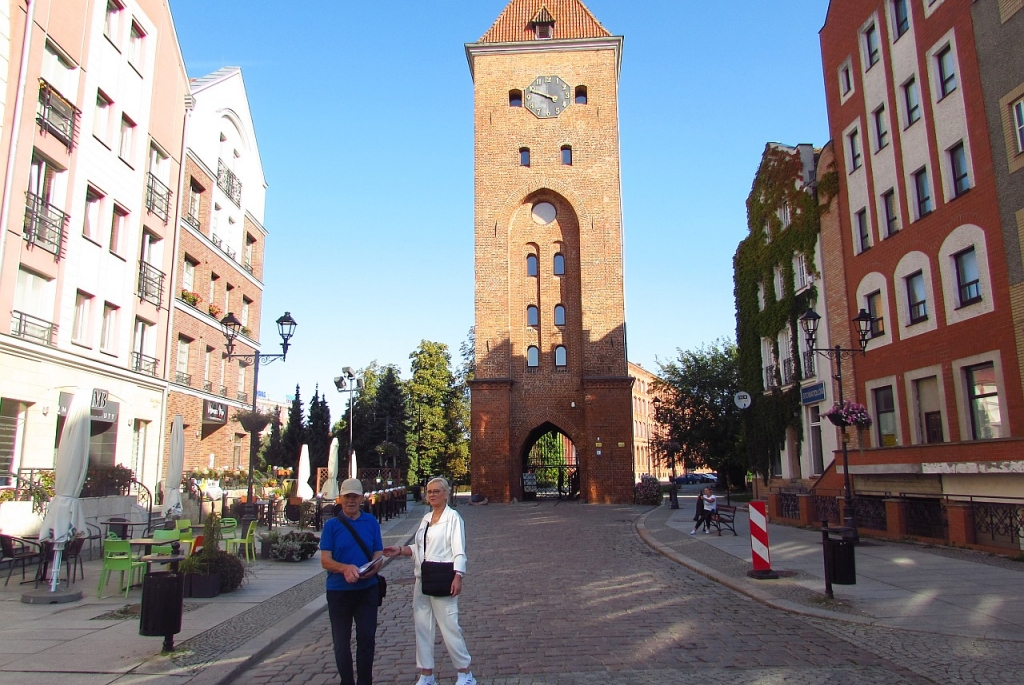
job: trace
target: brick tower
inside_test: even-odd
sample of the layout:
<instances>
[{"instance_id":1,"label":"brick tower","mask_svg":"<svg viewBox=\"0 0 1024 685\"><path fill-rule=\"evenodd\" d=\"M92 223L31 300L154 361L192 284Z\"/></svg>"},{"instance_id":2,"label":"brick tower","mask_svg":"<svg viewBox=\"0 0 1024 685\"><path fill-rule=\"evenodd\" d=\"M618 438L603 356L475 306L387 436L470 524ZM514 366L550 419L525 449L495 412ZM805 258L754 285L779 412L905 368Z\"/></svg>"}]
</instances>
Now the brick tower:
<instances>
[{"instance_id":1,"label":"brick tower","mask_svg":"<svg viewBox=\"0 0 1024 685\"><path fill-rule=\"evenodd\" d=\"M612 36L579 0L512 0L479 42L465 46L475 89L475 162L476 372L472 387L472 475L474 492L502 502L523 497L523 476L527 453L540 437L553 430L570 439L575 450L580 498L591 503L633 502L631 379L626 368L617 93L622 37Z\"/></svg>"}]
</instances>

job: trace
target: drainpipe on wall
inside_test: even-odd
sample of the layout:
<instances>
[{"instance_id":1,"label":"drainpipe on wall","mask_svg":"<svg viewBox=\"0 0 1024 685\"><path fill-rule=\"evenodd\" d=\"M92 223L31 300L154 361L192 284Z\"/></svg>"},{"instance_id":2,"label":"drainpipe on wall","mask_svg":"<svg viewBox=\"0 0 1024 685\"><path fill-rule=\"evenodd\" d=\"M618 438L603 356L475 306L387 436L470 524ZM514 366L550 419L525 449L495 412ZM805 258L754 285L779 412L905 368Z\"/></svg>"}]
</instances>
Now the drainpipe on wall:
<instances>
[{"instance_id":1,"label":"drainpipe on wall","mask_svg":"<svg viewBox=\"0 0 1024 685\"><path fill-rule=\"evenodd\" d=\"M26 0L26 17L22 45L18 80L12 121L8 160L2 196L0 200L0 269L2 269L2 262L5 249L9 217L14 172L17 160L18 140L20 136L22 113L24 107L26 80L31 50L32 27L34 23L35 2L31 0Z\"/></svg>"}]
</instances>

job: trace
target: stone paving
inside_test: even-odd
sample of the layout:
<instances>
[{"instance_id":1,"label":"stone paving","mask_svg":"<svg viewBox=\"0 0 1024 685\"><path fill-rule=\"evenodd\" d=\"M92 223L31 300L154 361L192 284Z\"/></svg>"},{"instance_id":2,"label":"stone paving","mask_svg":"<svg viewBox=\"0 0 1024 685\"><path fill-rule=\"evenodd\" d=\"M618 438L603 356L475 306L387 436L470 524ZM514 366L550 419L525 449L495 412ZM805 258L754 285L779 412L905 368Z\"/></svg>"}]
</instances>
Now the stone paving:
<instances>
[{"instance_id":1,"label":"stone paving","mask_svg":"<svg viewBox=\"0 0 1024 685\"><path fill-rule=\"evenodd\" d=\"M460 607L462 626L474 661L472 668L480 683L506 685L567 685L579 683L887 683L971 682L934 676L943 669L940 663L910 670L914 653L889 645L874 645L879 638L862 626L850 626L849 635L837 634L837 622L817 621L771 609L686 569L650 549L639 537L634 526L647 507L585 505L578 503L539 502L459 508L467 523L469 570ZM416 677L413 628L411 618L412 569L407 557L388 564L389 594L380 613L374 682L412 685ZM337 682L327 617L321 614L243 677L252 685ZM439 640L435 649L441 683L454 682L454 670Z\"/></svg>"}]
</instances>

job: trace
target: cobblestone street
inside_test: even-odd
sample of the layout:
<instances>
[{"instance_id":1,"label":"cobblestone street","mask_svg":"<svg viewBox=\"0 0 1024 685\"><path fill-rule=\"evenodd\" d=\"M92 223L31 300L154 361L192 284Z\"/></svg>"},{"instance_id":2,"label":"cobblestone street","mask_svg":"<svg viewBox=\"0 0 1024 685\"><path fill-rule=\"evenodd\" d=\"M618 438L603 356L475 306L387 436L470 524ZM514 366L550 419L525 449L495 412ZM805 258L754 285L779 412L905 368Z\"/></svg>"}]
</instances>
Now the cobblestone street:
<instances>
[{"instance_id":1,"label":"cobblestone street","mask_svg":"<svg viewBox=\"0 0 1024 685\"><path fill-rule=\"evenodd\" d=\"M472 671L482 683L591 683L597 678L603 683L1011 683L1022 662L1017 643L952 638L813 619L773 610L702 577L652 551L641 540L633 526L646 507L543 503L459 508L467 523L469 573L460 607L462 624L473 659ZM374 677L376 683L415 683L416 674L411 613L412 569L407 558L388 564L389 592L380 616ZM326 613L322 614L246 675L250 683L337 683ZM454 671L440 642L436 647L440 682L454 683Z\"/></svg>"}]
</instances>

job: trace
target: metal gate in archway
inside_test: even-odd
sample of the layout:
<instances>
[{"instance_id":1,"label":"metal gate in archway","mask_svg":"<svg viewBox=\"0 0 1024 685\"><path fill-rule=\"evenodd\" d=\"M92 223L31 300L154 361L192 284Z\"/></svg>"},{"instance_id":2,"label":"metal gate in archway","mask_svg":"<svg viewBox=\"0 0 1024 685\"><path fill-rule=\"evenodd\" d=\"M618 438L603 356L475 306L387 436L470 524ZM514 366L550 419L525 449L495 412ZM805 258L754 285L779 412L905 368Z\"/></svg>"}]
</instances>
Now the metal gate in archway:
<instances>
[{"instance_id":1,"label":"metal gate in archway","mask_svg":"<svg viewBox=\"0 0 1024 685\"><path fill-rule=\"evenodd\" d=\"M569 499L577 499L580 491L579 468L575 447L569 438L557 430L553 429L539 437L525 454L523 468L523 485L524 499L546 498Z\"/></svg>"}]
</instances>

